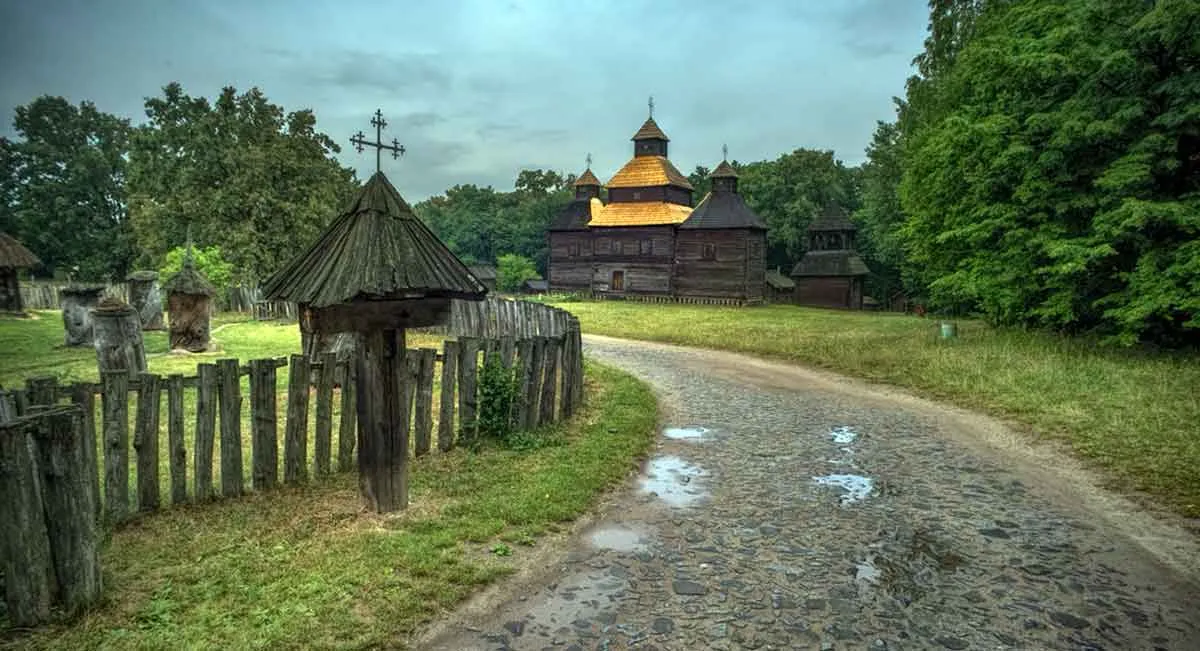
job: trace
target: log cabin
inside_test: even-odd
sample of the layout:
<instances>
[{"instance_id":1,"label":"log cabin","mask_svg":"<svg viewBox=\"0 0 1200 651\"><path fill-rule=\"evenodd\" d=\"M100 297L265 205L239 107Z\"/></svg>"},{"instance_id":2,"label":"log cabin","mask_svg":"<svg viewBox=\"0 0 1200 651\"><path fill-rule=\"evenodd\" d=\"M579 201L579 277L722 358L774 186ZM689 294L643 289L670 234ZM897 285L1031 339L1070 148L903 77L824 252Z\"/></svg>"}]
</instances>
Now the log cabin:
<instances>
[{"instance_id":1,"label":"log cabin","mask_svg":"<svg viewBox=\"0 0 1200 651\"><path fill-rule=\"evenodd\" d=\"M634 155L604 186L608 197L601 197L602 184L589 167L574 183L575 197L556 217L547 231L548 247L547 280L551 291L578 292L608 297L673 299L680 298L713 299L741 303L757 303L764 300L766 225L746 204L738 192L738 172L725 160L711 172L712 191L693 206L693 184L668 160L668 138L651 115L633 137Z\"/></svg>"}]
</instances>

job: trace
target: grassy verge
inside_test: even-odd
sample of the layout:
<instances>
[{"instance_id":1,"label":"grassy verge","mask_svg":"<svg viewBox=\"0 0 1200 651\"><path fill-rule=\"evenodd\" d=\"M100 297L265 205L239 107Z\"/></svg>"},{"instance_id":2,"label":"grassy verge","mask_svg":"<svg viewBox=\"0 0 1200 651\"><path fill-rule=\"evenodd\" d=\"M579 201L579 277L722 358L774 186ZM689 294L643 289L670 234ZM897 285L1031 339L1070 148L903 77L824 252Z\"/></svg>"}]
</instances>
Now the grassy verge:
<instances>
[{"instance_id":1,"label":"grassy verge","mask_svg":"<svg viewBox=\"0 0 1200 651\"><path fill-rule=\"evenodd\" d=\"M506 563L480 552L503 540L513 556L590 507L599 492L621 480L654 438L656 403L647 386L614 369L588 364L588 401L577 419L540 433L559 444L521 453L493 448L425 457L412 464L412 507L401 516L380 518L362 514L352 473L312 485L197 507L176 508L144 519L114 532L103 553L108 604L75 623L7 640L4 647L26 649L102 649L227 648L231 649L374 648L399 644L403 637L479 587L507 573Z\"/></svg>"},{"instance_id":2,"label":"grassy verge","mask_svg":"<svg viewBox=\"0 0 1200 651\"><path fill-rule=\"evenodd\" d=\"M584 332L729 350L808 364L915 390L924 395L999 415L1029 426L1036 434L1066 440L1080 456L1106 470L1116 488L1143 492L1187 517L1200 517L1200 365L1195 355L1150 353L1096 348L1090 341L1021 331L994 329L977 322L959 322L959 339L949 342L938 339L938 321L909 316L830 311L786 306L739 308L609 302L561 304L580 318Z\"/></svg>"}]
</instances>

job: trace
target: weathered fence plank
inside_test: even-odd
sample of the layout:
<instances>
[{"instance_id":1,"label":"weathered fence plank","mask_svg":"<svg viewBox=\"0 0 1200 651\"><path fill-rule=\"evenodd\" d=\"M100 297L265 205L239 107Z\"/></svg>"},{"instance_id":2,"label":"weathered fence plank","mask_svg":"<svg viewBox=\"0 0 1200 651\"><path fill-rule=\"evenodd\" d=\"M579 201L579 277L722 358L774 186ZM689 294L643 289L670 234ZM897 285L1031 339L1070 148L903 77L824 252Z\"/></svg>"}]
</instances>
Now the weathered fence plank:
<instances>
[{"instance_id":1,"label":"weathered fence plank","mask_svg":"<svg viewBox=\"0 0 1200 651\"><path fill-rule=\"evenodd\" d=\"M443 358L442 365L440 406L438 430L438 447L440 451L445 452L453 448L454 440L455 393L459 362L459 342L447 340L443 342Z\"/></svg>"},{"instance_id":2,"label":"weathered fence plank","mask_svg":"<svg viewBox=\"0 0 1200 651\"><path fill-rule=\"evenodd\" d=\"M104 426L105 496L107 520L116 523L126 518L129 512L129 430L127 413L129 376L127 370L102 372L102 403Z\"/></svg>"},{"instance_id":3,"label":"weathered fence plank","mask_svg":"<svg viewBox=\"0 0 1200 651\"><path fill-rule=\"evenodd\" d=\"M96 603L101 596L101 574L98 536L93 504L97 498L91 494L91 484L82 453L82 414L78 407L71 406L53 409L36 417L33 436L35 446L39 451L38 465L41 472L43 508L57 586L58 604L68 614L74 614Z\"/></svg>"},{"instance_id":4,"label":"weathered fence plank","mask_svg":"<svg viewBox=\"0 0 1200 651\"><path fill-rule=\"evenodd\" d=\"M477 416L477 384L479 341L476 337L460 337L461 348L458 373L459 419L459 439L465 441L474 441L478 427Z\"/></svg>"},{"instance_id":5,"label":"weathered fence plank","mask_svg":"<svg viewBox=\"0 0 1200 651\"><path fill-rule=\"evenodd\" d=\"M237 497L243 493L243 468L241 414L242 397L240 383L239 362L235 359L223 359L218 361L220 380L219 400L221 419L221 477L222 495L226 497Z\"/></svg>"},{"instance_id":6,"label":"weathered fence plank","mask_svg":"<svg viewBox=\"0 0 1200 651\"><path fill-rule=\"evenodd\" d=\"M0 536L0 558L3 562L7 616L11 625L25 627L35 626L49 620L54 591L54 575L49 537L44 515L41 474L29 419L15 419L0 423Z\"/></svg>"},{"instance_id":7,"label":"weathered fence plank","mask_svg":"<svg viewBox=\"0 0 1200 651\"><path fill-rule=\"evenodd\" d=\"M150 511L158 509L160 505L159 462L160 406L161 401L160 376L150 373L140 373L133 445L136 453L137 481L137 506L140 511Z\"/></svg>"},{"instance_id":8,"label":"weathered fence plank","mask_svg":"<svg viewBox=\"0 0 1200 651\"><path fill-rule=\"evenodd\" d=\"M217 368L214 364L203 363L198 365L198 374L196 408L196 424L194 433L193 450L193 492L195 500L202 501L213 497L213 464L217 409L216 399L217 383Z\"/></svg>"},{"instance_id":9,"label":"weathered fence plank","mask_svg":"<svg viewBox=\"0 0 1200 651\"><path fill-rule=\"evenodd\" d=\"M541 399L543 371L545 360L546 338L541 336L532 337L531 361L529 391L525 396L528 407L525 413L524 427L531 430L541 425Z\"/></svg>"},{"instance_id":10,"label":"weathered fence plank","mask_svg":"<svg viewBox=\"0 0 1200 651\"><path fill-rule=\"evenodd\" d=\"M263 490L275 486L278 481L278 419L276 406L277 382L276 366L267 360L253 360L249 363L251 368L250 383L251 401L252 487L256 490Z\"/></svg>"},{"instance_id":11,"label":"weathered fence plank","mask_svg":"<svg viewBox=\"0 0 1200 651\"><path fill-rule=\"evenodd\" d=\"M414 456L422 456L429 453L431 447L433 404L433 390L436 356L437 350L428 348L422 348L415 354L419 357L418 370L416 376L416 398L414 422Z\"/></svg>"},{"instance_id":12,"label":"weathered fence plank","mask_svg":"<svg viewBox=\"0 0 1200 651\"><path fill-rule=\"evenodd\" d=\"M332 422L334 381L337 370L336 354L332 352L321 353L316 395L314 457L314 472L318 475L329 475L331 470Z\"/></svg>"},{"instance_id":13,"label":"weathered fence plank","mask_svg":"<svg viewBox=\"0 0 1200 651\"><path fill-rule=\"evenodd\" d=\"M301 481L307 477L307 467L306 463L307 449L308 415L310 366L308 358L303 355L292 355L290 361L287 406L287 421L285 426L284 459L284 481L290 483Z\"/></svg>"},{"instance_id":14,"label":"weathered fence plank","mask_svg":"<svg viewBox=\"0 0 1200 651\"><path fill-rule=\"evenodd\" d=\"M98 522L101 515L103 506L100 496L100 480L98 450L98 442L96 436L95 407L95 400L92 385L84 383L77 383L71 386L71 399L74 404L80 407L82 413L81 430L81 452L85 469L88 474L87 478L91 487L90 494L93 500L92 508L94 520Z\"/></svg>"},{"instance_id":15,"label":"weathered fence plank","mask_svg":"<svg viewBox=\"0 0 1200 651\"><path fill-rule=\"evenodd\" d=\"M54 404L57 398L58 391L57 380L54 376L40 376L38 377L30 378L26 380L26 393L28 405L48 407Z\"/></svg>"},{"instance_id":16,"label":"weathered fence plank","mask_svg":"<svg viewBox=\"0 0 1200 651\"><path fill-rule=\"evenodd\" d=\"M544 356L542 387L539 422L545 424L554 422L556 414L556 391L558 379L559 357L561 350L560 337L548 337L546 341Z\"/></svg>"},{"instance_id":17,"label":"weathered fence plank","mask_svg":"<svg viewBox=\"0 0 1200 651\"><path fill-rule=\"evenodd\" d=\"M507 334L500 340L500 357L501 363L505 369L511 369L515 352L515 339L511 334Z\"/></svg>"},{"instance_id":18,"label":"weathered fence plank","mask_svg":"<svg viewBox=\"0 0 1200 651\"><path fill-rule=\"evenodd\" d=\"M529 420L530 400L533 389L533 340L529 338L522 338L517 343L517 362L520 366L519 371L519 394L516 402L514 422L516 428L524 429Z\"/></svg>"},{"instance_id":19,"label":"weathered fence plank","mask_svg":"<svg viewBox=\"0 0 1200 651\"><path fill-rule=\"evenodd\" d=\"M171 496L172 504L182 504L188 502L188 494L186 473L187 465L187 451L185 443L184 416L184 392L183 375L173 374L167 377L168 425L168 452Z\"/></svg>"},{"instance_id":20,"label":"weathered fence plank","mask_svg":"<svg viewBox=\"0 0 1200 651\"><path fill-rule=\"evenodd\" d=\"M356 387L355 364L351 362L346 364L342 374L343 380L341 388L341 410L339 428L338 468L342 472L348 472L354 468L354 454L357 436L357 411L355 393Z\"/></svg>"}]
</instances>

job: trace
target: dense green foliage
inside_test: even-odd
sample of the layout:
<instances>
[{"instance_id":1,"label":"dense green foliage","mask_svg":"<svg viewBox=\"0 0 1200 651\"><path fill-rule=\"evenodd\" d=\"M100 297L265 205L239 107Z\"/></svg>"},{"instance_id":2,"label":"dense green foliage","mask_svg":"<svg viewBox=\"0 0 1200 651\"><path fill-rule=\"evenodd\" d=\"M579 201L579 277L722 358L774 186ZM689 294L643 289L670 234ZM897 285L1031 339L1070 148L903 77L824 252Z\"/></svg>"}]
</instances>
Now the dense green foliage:
<instances>
[{"instance_id":1,"label":"dense green foliage","mask_svg":"<svg viewBox=\"0 0 1200 651\"><path fill-rule=\"evenodd\" d=\"M514 254L507 254L497 257L497 289L504 292L519 292L526 282L540 277L533 261L526 257Z\"/></svg>"},{"instance_id":2,"label":"dense green foliage","mask_svg":"<svg viewBox=\"0 0 1200 651\"><path fill-rule=\"evenodd\" d=\"M1200 50L1200 4L1183 0L1066 0L1062 2L937 0L931 3L931 34L898 115L898 126L881 125L867 165L861 221L881 237L870 238L881 254L901 252L898 262L911 289L946 311L978 311L995 323L1028 325L1072 332L1093 330L1126 344L1142 341L1177 344L1200 339Z\"/></svg>"},{"instance_id":3,"label":"dense green foliage","mask_svg":"<svg viewBox=\"0 0 1200 651\"><path fill-rule=\"evenodd\" d=\"M207 278L211 284L219 290L226 289L234 283L234 266L225 259L218 246L193 249L193 263L197 271ZM186 253L186 247L177 247L166 253L165 262L159 270L159 279L164 282L180 270Z\"/></svg>"},{"instance_id":4,"label":"dense green foliage","mask_svg":"<svg viewBox=\"0 0 1200 651\"><path fill-rule=\"evenodd\" d=\"M312 242L356 188L353 171L340 165L332 156L340 150L330 137L316 130L316 117L308 109L286 113L256 88L239 95L233 87L226 87L214 102L187 95L178 83L167 84L161 97L149 98L145 104L149 122L136 130L131 145L127 191L130 213L141 258L148 264L158 263L168 251L184 242L188 227L199 243L218 246L237 270L240 281L260 280L275 271L297 251Z\"/></svg>"},{"instance_id":5,"label":"dense green foliage","mask_svg":"<svg viewBox=\"0 0 1200 651\"><path fill-rule=\"evenodd\" d=\"M98 110L90 101L74 106L61 97L44 96L16 108L13 126L23 140L11 141L0 137L0 230L12 234L41 259L44 273L58 270L85 279L123 279L132 262L133 253L123 197L123 183L126 167L125 158L130 130L129 122Z\"/></svg>"},{"instance_id":6,"label":"dense green foliage","mask_svg":"<svg viewBox=\"0 0 1200 651\"><path fill-rule=\"evenodd\" d=\"M563 176L555 171L522 170L517 177L514 190L510 192L497 191L491 187L479 187L471 184L454 186L441 195L434 196L415 205L414 210L447 245L457 255L469 264L491 263L504 254L515 254L533 260L537 269L544 273L547 255L545 231L558 212L571 200L574 175Z\"/></svg>"}]
</instances>

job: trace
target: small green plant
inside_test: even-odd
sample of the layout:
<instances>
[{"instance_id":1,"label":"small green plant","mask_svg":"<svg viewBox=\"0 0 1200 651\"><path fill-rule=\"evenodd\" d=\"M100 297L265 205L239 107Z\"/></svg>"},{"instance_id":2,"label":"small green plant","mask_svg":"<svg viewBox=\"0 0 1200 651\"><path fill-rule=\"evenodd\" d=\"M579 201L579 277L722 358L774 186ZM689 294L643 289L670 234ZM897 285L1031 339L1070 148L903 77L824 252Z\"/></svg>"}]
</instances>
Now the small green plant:
<instances>
[{"instance_id":1,"label":"small green plant","mask_svg":"<svg viewBox=\"0 0 1200 651\"><path fill-rule=\"evenodd\" d=\"M196 246L193 251L193 257L195 268L209 280L218 289L225 289L233 284L234 276L234 268L232 264L226 261L220 248L215 246L201 248ZM159 270L160 280L164 281L180 271L186 252L185 247L177 247L166 254L165 261Z\"/></svg>"},{"instance_id":2,"label":"small green plant","mask_svg":"<svg viewBox=\"0 0 1200 651\"><path fill-rule=\"evenodd\" d=\"M491 548L491 552L497 556L512 556L512 548L508 545L504 543L496 543Z\"/></svg>"},{"instance_id":3,"label":"small green plant","mask_svg":"<svg viewBox=\"0 0 1200 651\"><path fill-rule=\"evenodd\" d=\"M516 368L506 368L500 361L498 355L485 355L486 359L478 378L478 396L476 427L467 429L474 436L466 442L477 448L483 441L490 440L505 442L514 433L513 412L519 396L520 384Z\"/></svg>"}]
</instances>

